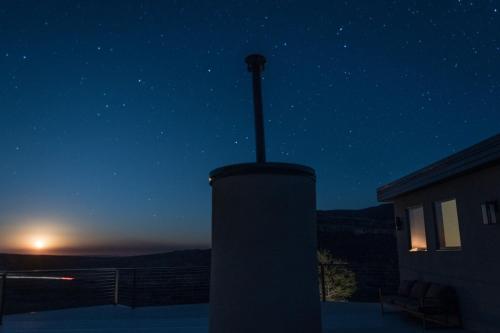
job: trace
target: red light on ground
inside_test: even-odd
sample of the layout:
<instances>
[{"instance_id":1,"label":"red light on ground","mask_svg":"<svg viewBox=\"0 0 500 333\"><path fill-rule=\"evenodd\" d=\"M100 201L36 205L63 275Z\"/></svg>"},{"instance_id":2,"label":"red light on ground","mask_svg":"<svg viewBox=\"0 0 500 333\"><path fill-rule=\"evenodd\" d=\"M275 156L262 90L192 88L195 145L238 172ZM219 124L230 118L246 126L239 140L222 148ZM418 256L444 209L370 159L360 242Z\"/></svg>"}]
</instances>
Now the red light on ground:
<instances>
[{"instance_id":1,"label":"red light on ground","mask_svg":"<svg viewBox=\"0 0 500 333\"><path fill-rule=\"evenodd\" d=\"M70 277L62 277L61 280L71 281L75 279L76 278Z\"/></svg>"}]
</instances>

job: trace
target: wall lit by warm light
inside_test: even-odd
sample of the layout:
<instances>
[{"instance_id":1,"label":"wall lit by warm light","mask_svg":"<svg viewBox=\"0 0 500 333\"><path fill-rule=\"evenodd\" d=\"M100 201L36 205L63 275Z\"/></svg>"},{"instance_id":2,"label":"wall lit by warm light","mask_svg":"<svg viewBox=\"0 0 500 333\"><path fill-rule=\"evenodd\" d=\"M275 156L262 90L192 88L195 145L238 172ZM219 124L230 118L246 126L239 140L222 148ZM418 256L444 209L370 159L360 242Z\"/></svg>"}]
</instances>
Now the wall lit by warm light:
<instances>
[{"instance_id":1,"label":"wall lit by warm light","mask_svg":"<svg viewBox=\"0 0 500 333\"><path fill-rule=\"evenodd\" d=\"M439 244L440 248L461 248L461 243L458 216L457 209L456 200L451 200L440 202L435 203L436 221L437 226L439 233Z\"/></svg>"}]
</instances>

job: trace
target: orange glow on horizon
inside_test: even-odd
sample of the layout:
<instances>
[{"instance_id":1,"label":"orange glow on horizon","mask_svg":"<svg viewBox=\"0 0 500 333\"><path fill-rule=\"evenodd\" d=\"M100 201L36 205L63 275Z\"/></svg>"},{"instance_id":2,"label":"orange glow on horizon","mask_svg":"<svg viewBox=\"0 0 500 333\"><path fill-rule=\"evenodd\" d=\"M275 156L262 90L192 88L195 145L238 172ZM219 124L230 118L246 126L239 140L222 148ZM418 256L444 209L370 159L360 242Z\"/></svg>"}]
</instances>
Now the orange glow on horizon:
<instances>
[{"instance_id":1,"label":"orange glow on horizon","mask_svg":"<svg viewBox=\"0 0 500 333\"><path fill-rule=\"evenodd\" d=\"M54 245L58 243L59 239L53 235L51 235L48 233L40 234L42 233L37 233L37 234L25 236L26 237L20 245L23 249L32 253L36 253L40 254L42 253L46 253L54 249Z\"/></svg>"},{"instance_id":2,"label":"orange glow on horizon","mask_svg":"<svg viewBox=\"0 0 500 333\"><path fill-rule=\"evenodd\" d=\"M7 224L0 226L0 248L2 248L2 252L33 254L57 254L61 248L66 248L79 245L82 235L76 232L71 223L54 218L48 218L44 219L38 218L25 218L18 220L14 220Z\"/></svg>"},{"instance_id":3,"label":"orange glow on horizon","mask_svg":"<svg viewBox=\"0 0 500 333\"><path fill-rule=\"evenodd\" d=\"M45 240L41 239L36 239L33 244L33 247L37 250L41 250L45 248L46 248L47 244L46 244Z\"/></svg>"}]
</instances>

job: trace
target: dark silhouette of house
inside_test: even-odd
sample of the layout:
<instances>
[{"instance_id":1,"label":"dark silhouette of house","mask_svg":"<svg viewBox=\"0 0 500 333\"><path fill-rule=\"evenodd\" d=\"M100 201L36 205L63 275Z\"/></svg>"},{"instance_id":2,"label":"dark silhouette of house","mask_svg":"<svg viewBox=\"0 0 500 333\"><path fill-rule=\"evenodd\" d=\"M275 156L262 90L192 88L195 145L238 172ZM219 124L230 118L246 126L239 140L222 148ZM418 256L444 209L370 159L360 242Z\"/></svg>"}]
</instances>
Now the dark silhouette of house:
<instances>
[{"instance_id":1,"label":"dark silhouette of house","mask_svg":"<svg viewBox=\"0 0 500 333\"><path fill-rule=\"evenodd\" d=\"M453 286L458 295L465 328L481 332L500 332L500 218L498 210L498 202L500 198L500 135L496 135L477 144L430 165L407 176L381 187L377 191L378 201L394 203L398 245L400 280L419 279Z\"/></svg>"}]
</instances>

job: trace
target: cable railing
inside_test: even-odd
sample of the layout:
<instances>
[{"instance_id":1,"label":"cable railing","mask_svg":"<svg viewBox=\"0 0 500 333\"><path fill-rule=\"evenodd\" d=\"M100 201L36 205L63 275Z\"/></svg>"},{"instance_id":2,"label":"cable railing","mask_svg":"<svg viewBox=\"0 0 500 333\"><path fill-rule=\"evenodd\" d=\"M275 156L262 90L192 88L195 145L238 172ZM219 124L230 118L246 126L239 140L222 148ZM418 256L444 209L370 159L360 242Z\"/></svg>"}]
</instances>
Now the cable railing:
<instances>
[{"instance_id":1,"label":"cable railing","mask_svg":"<svg viewBox=\"0 0 500 333\"><path fill-rule=\"evenodd\" d=\"M74 269L70 270L49 270L15 271L5 272L2 276L2 286L1 297L3 305L1 307L3 313L17 313L67 308L83 306L110 304L114 302L116 278L116 270L110 269Z\"/></svg>"},{"instance_id":2,"label":"cable railing","mask_svg":"<svg viewBox=\"0 0 500 333\"><path fill-rule=\"evenodd\" d=\"M118 303L132 307L161 305L188 304L199 303L207 303L209 295L209 286L210 272L209 267L203 266L196 267L163 267L142 269L138 268L124 269L119 270Z\"/></svg>"},{"instance_id":3,"label":"cable railing","mask_svg":"<svg viewBox=\"0 0 500 333\"><path fill-rule=\"evenodd\" d=\"M132 307L160 305L207 303L209 292L209 267L169 267L147 268L108 268L86 269L37 270L0 272L0 325L4 314L21 313L77 307L113 304L119 304Z\"/></svg>"},{"instance_id":4,"label":"cable railing","mask_svg":"<svg viewBox=\"0 0 500 333\"><path fill-rule=\"evenodd\" d=\"M0 325L4 314L25 313L29 312L88 306L118 304L134 308L148 306L205 303L209 302L210 266L179 266L179 267L129 268L62 269L58 270L37 270L0 272ZM319 264L318 271L320 297L322 301L328 301L335 286L332 278L338 273L331 268L342 270L348 266L344 264Z\"/></svg>"}]
</instances>

